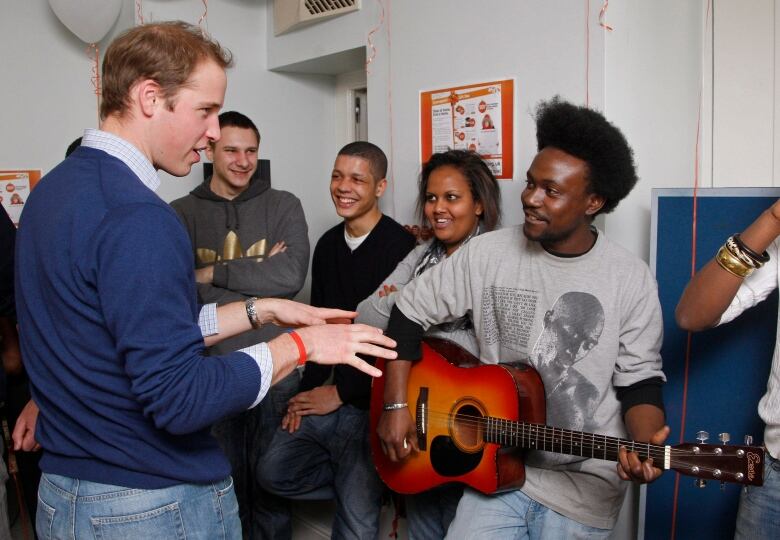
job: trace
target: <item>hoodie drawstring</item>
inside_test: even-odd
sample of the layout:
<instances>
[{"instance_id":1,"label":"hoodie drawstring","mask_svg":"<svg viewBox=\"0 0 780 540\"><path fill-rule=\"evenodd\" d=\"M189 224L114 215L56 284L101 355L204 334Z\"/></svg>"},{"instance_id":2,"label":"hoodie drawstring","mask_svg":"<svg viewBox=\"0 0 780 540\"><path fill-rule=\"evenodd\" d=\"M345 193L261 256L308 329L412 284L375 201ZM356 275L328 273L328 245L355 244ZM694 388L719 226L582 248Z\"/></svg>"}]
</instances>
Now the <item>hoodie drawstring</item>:
<instances>
[{"instance_id":1,"label":"hoodie drawstring","mask_svg":"<svg viewBox=\"0 0 780 540\"><path fill-rule=\"evenodd\" d=\"M231 229L230 209L232 209L234 217L234 224L235 222L234 230L237 232L240 228L240 223L238 205L233 202L229 202L223 205L225 213L225 226L227 230Z\"/></svg>"}]
</instances>

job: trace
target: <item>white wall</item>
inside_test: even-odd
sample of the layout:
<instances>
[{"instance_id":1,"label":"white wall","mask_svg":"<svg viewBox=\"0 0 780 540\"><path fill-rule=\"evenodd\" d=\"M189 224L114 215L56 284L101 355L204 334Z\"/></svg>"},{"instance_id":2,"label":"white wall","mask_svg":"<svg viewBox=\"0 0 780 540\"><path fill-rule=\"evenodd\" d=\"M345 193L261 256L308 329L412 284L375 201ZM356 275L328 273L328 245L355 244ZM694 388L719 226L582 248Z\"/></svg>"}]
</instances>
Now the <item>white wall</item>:
<instances>
[{"instance_id":1,"label":"white wall","mask_svg":"<svg viewBox=\"0 0 780 540\"><path fill-rule=\"evenodd\" d=\"M390 153L392 181L382 208L401 222L411 222L416 178L419 171L419 90L508 76L517 78L515 181L502 181L505 226L522 222L519 199L526 168L535 152L535 132L530 112L538 101L558 94L578 104L586 101L586 3L579 0L541 1L492 0L478 5L469 0L387 1L384 25L372 37L377 52L368 77L370 119L369 138ZM640 183L616 211L599 222L610 236L646 260L649 254L650 200L652 187L687 187L693 185L696 127L703 58L703 24L707 0L686 2L628 0L610 3L605 20L615 29L608 33L597 24L602 2L589 2L589 105L601 110L624 131L635 152ZM269 65L278 67L368 44L365 37L380 21L379 2L365 0L361 11L274 38L269 17ZM767 10L771 0L750 0L750 10L763 9L754 17L774 18ZM712 135L702 132L702 147L708 144ZM741 10L741 3L730 3L730 11ZM732 17L721 8L727 22ZM387 29L391 28L389 48Z\"/></svg>"},{"instance_id":2,"label":"white wall","mask_svg":"<svg viewBox=\"0 0 780 540\"><path fill-rule=\"evenodd\" d=\"M392 92L393 158L396 191L392 192L396 217L404 221L411 220L414 192L412 188L419 170L419 90L509 76L517 77L516 123L517 131L514 181L501 181L505 226L522 222L519 200L527 167L535 152L535 128L530 112L538 101L559 94L575 103L585 104L585 14L582 1L494 1L482 5L478 13L470 0L430 0L426 2L394 2L391 8L391 50L387 49L382 32L374 71L368 78L371 119L369 130L371 140L390 149L390 121L387 111L388 86ZM615 29L608 33L597 25L600 2L591 2L590 23L589 102L623 130L635 152L640 181L631 195L605 221L610 236L646 260L649 253L650 188L655 187L686 186L692 183L697 105L701 67L701 24L704 1L686 2L629 0L610 4L606 20ZM392 80L388 81L388 61Z\"/></svg>"},{"instance_id":3,"label":"white wall","mask_svg":"<svg viewBox=\"0 0 780 540\"><path fill-rule=\"evenodd\" d=\"M390 13L391 49L387 49L385 27L377 40L377 53L372 72L368 79L370 118L369 138L389 152L391 147L388 108L388 87L392 93L393 169L396 190L392 192L396 218L408 223L412 219L416 181L419 170L419 91L507 77L516 77L516 145L514 181L501 181L505 225L521 223L523 218L519 200L526 171L536 150L534 122L530 114L535 104L556 94L576 103L585 103L585 57L586 29L584 3L576 0L554 2L499 0L477 4L469 0L430 0L426 2L394 2ZM600 32L590 32L590 102L594 105L602 107L603 61L603 38ZM591 17L596 17L598 9L592 8Z\"/></svg>"},{"instance_id":4,"label":"white wall","mask_svg":"<svg viewBox=\"0 0 780 540\"><path fill-rule=\"evenodd\" d=\"M0 169L41 169L45 174L62 159L68 145L83 132L84 127L97 127L97 105L91 81L92 64L86 53L87 46L60 23L46 0L3 0L0 6L0 70L1 76L0 95L2 126L0 130ZM132 25L132 2L125 2L115 27L100 46L102 52L119 29Z\"/></svg>"},{"instance_id":5,"label":"white wall","mask_svg":"<svg viewBox=\"0 0 780 540\"><path fill-rule=\"evenodd\" d=\"M610 2L609 21L615 30L606 36L605 115L622 129L634 151L640 180L635 189L606 220L606 231L609 236L647 261L649 256L651 189L662 187L693 187L697 116L702 67L702 37L706 0L681 2L673 0Z\"/></svg>"},{"instance_id":6,"label":"white wall","mask_svg":"<svg viewBox=\"0 0 780 540\"><path fill-rule=\"evenodd\" d=\"M712 14L714 43L714 58L712 63L714 76L710 90L713 96L712 107L712 147L711 162L706 163L704 179L713 187L740 186L776 186L780 181L780 123L776 121L780 103L780 94L776 90L780 64L779 43L775 34L780 18L780 11L775 0L745 0L741 2L731 0L716 3Z\"/></svg>"}]
</instances>

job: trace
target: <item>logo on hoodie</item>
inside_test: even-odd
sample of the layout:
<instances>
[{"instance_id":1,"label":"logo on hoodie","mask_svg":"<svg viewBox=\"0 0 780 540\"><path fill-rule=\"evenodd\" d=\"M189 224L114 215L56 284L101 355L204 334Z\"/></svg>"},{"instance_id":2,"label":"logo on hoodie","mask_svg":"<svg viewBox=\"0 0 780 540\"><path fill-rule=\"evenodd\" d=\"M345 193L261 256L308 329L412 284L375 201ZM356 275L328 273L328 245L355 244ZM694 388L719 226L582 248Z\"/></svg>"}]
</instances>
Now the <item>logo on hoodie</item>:
<instances>
[{"instance_id":1,"label":"logo on hoodie","mask_svg":"<svg viewBox=\"0 0 780 540\"><path fill-rule=\"evenodd\" d=\"M204 265L244 258L256 258L259 263L265 258L267 242L265 238L253 243L244 253L237 234L231 230L226 236L224 241L221 257L215 250L204 248L197 248L196 252L200 263Z\"/></svg>"}]
</instances>

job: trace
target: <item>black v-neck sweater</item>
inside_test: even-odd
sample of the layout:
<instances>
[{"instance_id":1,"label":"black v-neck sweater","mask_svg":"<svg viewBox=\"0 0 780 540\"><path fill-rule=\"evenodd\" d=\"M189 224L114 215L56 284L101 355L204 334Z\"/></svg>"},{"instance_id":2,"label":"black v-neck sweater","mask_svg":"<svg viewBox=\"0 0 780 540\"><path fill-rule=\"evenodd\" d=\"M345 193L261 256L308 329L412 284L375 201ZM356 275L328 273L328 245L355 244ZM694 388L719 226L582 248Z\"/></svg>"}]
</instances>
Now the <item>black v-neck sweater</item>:
<instances>
[{"instance_id":1,"label":"black v-neck sweater","mask_svg":"<svg viewBox=\"0 0 780 540\"><path fill-rule=\"evenodd\" d=\"M344 222L323 233L315 248L312 265L311 302L312 306L355 310L359 303L375 291L415 245L415 239L399 224L385 214L357 249L351 252L344 238ZM334 367L307 363L301 384L301 392L324 384L333 370L335 384L342 402L366 410L369 404L371 377L351 367L342 365Z\"/></svg>"}]
</instances>

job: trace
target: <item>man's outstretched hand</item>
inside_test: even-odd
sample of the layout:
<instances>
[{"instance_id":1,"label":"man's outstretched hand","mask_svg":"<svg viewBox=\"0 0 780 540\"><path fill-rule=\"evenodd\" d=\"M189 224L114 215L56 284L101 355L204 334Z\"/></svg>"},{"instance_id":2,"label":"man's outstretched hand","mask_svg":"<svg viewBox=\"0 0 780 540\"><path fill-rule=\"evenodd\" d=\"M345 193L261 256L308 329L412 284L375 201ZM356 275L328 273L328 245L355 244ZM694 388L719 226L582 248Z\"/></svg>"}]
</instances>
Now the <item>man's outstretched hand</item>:
<instances>
[{"instance_id":1,"label":"man's outstretched hand","mask_svg":"<svg viewBox=\"0 0 780 540\"><path fill-rule=\"evenodd\" d=\"M296 331L303 341L309 361L326 365L339 364L349 365L374 377L381 376L382 372L357 356L358 354L387 359L396 359L397 353L392 348L396 347L396 342L384 335L381 330L364 324L328 324L300 328Z\"/></svg>"}]
</instances>

